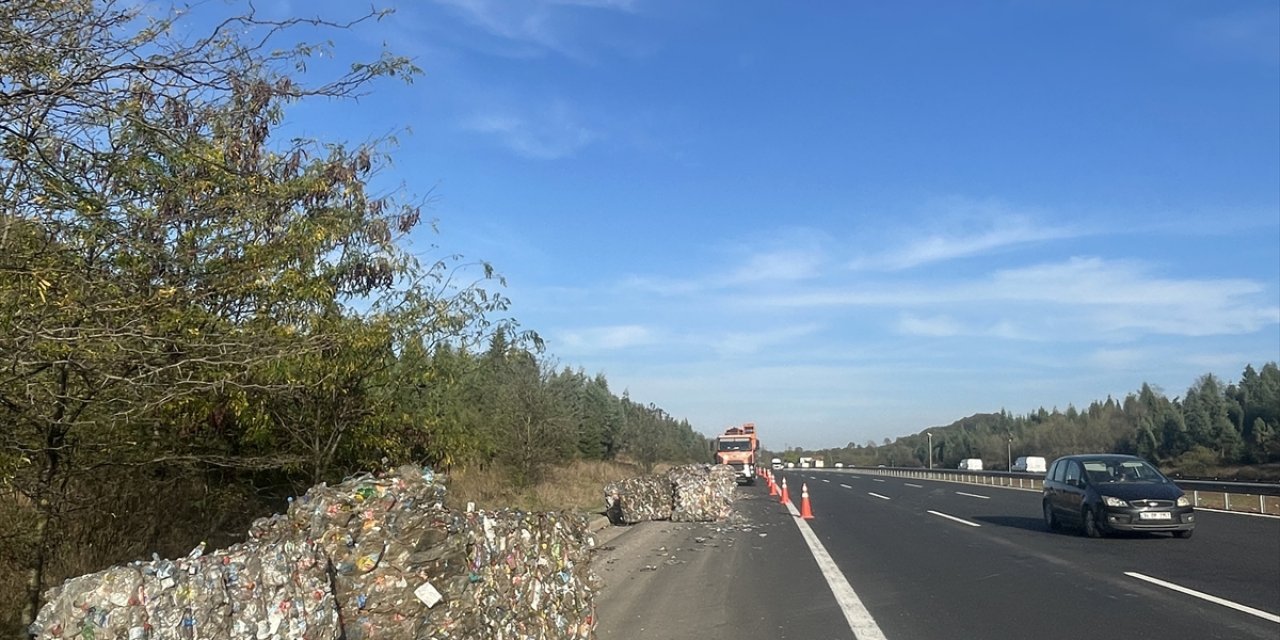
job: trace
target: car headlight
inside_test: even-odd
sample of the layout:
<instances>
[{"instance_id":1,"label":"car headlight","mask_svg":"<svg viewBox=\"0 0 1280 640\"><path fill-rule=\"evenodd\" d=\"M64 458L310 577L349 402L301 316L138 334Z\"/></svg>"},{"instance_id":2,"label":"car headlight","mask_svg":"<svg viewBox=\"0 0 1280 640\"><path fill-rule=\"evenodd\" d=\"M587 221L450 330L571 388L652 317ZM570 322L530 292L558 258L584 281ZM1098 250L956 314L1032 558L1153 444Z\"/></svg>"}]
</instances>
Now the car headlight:
<instances>
[{"instance_id":1,"label":"car headlight","mask_svg":"<svg viewBox=\"0 0 1280 640\"><path fill-rule=\"evenodd\" d=\"M1191 500L1184 495L1177 498L1176 505L1179 507L1186 507L1191 506Z\"/></svg>"},{"instance_id":2,"label":"car headlight","mask_svg":"<svg viewBox=\"0 0 1280 640\"><path fill-rule=\"evenodd\" d=\"M1102 499L1105 505L1111 507L1120 507L1120 508L1128 506L1127 502L1118 498L1109 496L1102 496Z\"/></svg>"}]
</instances>

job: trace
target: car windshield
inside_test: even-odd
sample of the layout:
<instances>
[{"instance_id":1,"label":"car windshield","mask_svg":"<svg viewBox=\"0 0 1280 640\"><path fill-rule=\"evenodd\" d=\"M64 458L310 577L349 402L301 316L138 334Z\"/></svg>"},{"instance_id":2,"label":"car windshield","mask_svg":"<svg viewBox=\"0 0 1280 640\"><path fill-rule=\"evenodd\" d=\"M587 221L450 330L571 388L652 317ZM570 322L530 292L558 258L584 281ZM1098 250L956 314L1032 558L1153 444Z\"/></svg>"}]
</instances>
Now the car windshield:
<instances>
[{"instance_id":1,"label":"car windshield","mask_svg":"<svg viewBox=\"0 0 1280 640\"><path fill-rule=\"evenodd\" d=\"M1137 482L1152 482L1161 483L1166 482L1165 478L1153 467L1144 461L1138 460L1096 460L1082 462L1089 480L1095 483Z\"/></svg>"},{"instance_id":2,"label":"car windshield","mask_svg":"<svg viewBox=\"0 0 1280 640\"><path fill-rule=\"evenodd\" d=\"M718 451L750 451L752 447L750 439L719 439Z\"/></svg>"}]
</instances>

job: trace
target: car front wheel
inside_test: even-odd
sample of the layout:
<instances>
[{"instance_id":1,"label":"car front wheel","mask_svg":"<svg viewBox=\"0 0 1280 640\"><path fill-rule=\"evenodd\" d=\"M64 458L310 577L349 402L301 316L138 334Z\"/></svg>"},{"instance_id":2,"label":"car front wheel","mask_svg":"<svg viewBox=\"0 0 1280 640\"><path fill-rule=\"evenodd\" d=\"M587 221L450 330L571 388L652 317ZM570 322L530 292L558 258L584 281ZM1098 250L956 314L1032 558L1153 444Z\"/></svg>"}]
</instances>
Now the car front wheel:
<instances>
[{"instance_id":1,"label":"car front wheel","mask_svg":"<svg viewBox=\"0 0 1280 640\"><path fill-rule=\"evenodd\" d=\"M1083 523L1083 532L1087 537L1094 538L1099 538L1103 537L1104 533L1097 518L1096 511L1091 508L1086 508L1083 513L1082 521Z\"/></svg>"},{"instance_id":2,"label":"car front wheel","mask_svg":"<svg viewBox=\"0 0 1280 640\"><path fill-rule=\"evenodd\" d=\"M1048 500L1043 501L1043 510L1044 520L1049 529L1053 531L1060 529L1060 525L1053 511L1052 506Z\"/></svg>"}]
</instances>

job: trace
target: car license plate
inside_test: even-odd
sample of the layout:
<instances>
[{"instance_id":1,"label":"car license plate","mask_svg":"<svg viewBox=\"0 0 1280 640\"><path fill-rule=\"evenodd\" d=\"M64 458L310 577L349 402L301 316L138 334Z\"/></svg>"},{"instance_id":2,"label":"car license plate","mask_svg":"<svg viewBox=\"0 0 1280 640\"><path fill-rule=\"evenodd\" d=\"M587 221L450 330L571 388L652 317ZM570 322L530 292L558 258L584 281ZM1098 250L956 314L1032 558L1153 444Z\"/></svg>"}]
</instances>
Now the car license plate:
<instances>
[{"instance_id":1,"label":"car license plate","mask_svg":"<svg viewBox=\"0 0 1280 640\"><path fill-rule=\"evenodd\" d=\"M1139 515L1140 520L1172 520L1172 514L1168 512L1144 512Z\"/></svg>"}]
</instances>

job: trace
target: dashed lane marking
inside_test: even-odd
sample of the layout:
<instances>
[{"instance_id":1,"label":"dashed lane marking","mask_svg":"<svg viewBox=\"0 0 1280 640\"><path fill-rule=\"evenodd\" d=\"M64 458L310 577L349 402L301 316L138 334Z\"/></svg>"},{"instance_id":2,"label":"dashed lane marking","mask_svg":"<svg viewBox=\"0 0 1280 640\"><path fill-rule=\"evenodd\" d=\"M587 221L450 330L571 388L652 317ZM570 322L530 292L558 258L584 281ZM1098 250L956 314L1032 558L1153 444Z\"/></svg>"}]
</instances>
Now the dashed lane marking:
<instances>
[{"instance_id":1,"label":"dashed lane marking","mask_svg":"<svg viewBox=\"0 0 1280 640\"><path fill-rule=\"evenodd\" d=\"M868 495L879 498L885 500L890 500L892 499L888 497L880 494L874 493L868 493Z\"/></svg>"},{"instance_id":2,"label":"dashed lane marking","mask_svg":"<svg viewBox=\"0 0 1280 640\"><path fill-rule=\"evenodd\" d=\"M956 491L955 494L974 498L985 499L991 499L987 496Z\"/></svg>"},{"instance_id":3,"label":"dashed lane marking","mask_svg":"<svg viewBox=\"0 0 1280 640\"><path fill-rule=\"evenodd\" d=\"M1159 586L1195 597L1239 611L1276 623L1280 623L1280 616L1272 613L1236 603L1231 601L1194 590L1172 583L1134 572L1125 572L1125 575Z\"/></svg>"},{"instance_id":4,"label":"dashed lane marking","mask_svg":"<svg viewBox=\"0 0 1280 640\"><path fill-rule=\"evenodd\" d=\"M960 518L936 511L929 510L928 513L962 524L973 527L980 527L980 524L968 521Z\"/></svg>"}]
</instances>

